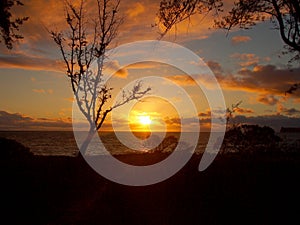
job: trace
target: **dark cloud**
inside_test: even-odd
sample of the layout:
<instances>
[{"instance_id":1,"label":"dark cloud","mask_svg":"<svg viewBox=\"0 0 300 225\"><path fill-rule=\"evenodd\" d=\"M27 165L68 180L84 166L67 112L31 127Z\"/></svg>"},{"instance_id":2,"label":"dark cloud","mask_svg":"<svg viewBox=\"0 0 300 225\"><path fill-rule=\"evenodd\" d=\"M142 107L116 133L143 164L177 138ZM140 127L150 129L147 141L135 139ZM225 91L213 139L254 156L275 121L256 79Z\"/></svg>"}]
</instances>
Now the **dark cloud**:
<instances>
[{"instance_id":1,"label":"dark cloud","mask_svg":"<svg viewBox=\"0 0 300 225\"><path fill-rule=\"evenodd\" d=\"M300 110L293 108L284 108L283 110L282 108L282 113L283 113L289 116L300 115ZM299 125L300 127L300 124Z\"/></svg>"},{"instance_id":2,"label":"dark cloud","mask_svg":"<svg viewBox=\"0 0 300 225\"><path fill-rule=\"evenodd\" d=\"M225 73L220 63L213 61L208 61L207 64L210 68L216 77L220 81L224 78L225 74Z\"/></svg>"},{"instance_id":3,"label":"dark cloud","mask_svg":"<svg viewBox=\"0 0 300 225\"><path fill-rule=\"evenodd\" d=\"M70 118L64 119L58 119L38 118L36 119L31 117L25 116L18 113L11 113L4 111L0 111L0 130L70 130L72 127L71 120Z\"/></svg>"},{"instance_id":4,"label":"dark cloud","mask_svg":"<svg viewBox=\"0 0 300 225\"><path fill-rule=\"evenodd\" d=\"M71 130L72 126L71 119L58 119L38 118L34 118L26 116L16 113L9 113L5 111L0 111L0 130ZM261 126L269 126L273 128L277 131L279 131L281 127L292 127L299 126L300 122L300 118L295 116L300 114L300 110L293 108L288 109L284 109L281 111L287 115L276 115L254 116L250 116L238 115L234 117L232 121L235 123L257 124ZM182 121L183 124L194 124L200 122L200 125L202 128L209 129L211 123L211 119L209 117L197 119L198 118L183 118ZM180 127L181 121L179 118L165 118L166 124L171 125L176 127ZM106 123L103 129L107 129L111 128L111 124Z\"/></svg>"},{"instance_id":5,"label":"dark cloud","mask_svg":"<svg viewBox=\"0 0 300 225\"><path fill-rule=\"evenodd\" d=\"M217 74L222 73L224 72L222 67L220 63L213 61L208 61L207 64L214 73L219 73Z\"/></svg>"},{"instance_id":6,"label":"dark cloud","mask_svg":"<svg viewBox=\"0 0 300 225\"><path fill-rule=\"evenodd\" d=\"M272 95L261 95L257 98L258 102L268 105L272 105L272 106L277 104L278 102L279 104L279 99Z\"/></svg>"},{"instance_id":7,"label":"dark cloud","mask_svg":"<svg viewBox=\"0 0 300 225\"><path fill-rule=\"evenodd\" d=\"M30 56L18 53L18 54L3 55L2 53L0 56L0 68L16 68L32 70L43 70L59 72L63 72L64 67L61 61L45 58Z\"/></svg>"},{"instance_id":8,"label":"dark cloud","mask_svg":"<svg viewBox=\"0 0 300 225\"><path fill-rule=\"evenodd\" d=\"M299 76L300 72L300 68L292 69L294 70L277 68L276 66L272 65L268 65L264 66L260 65L261 66L257 66L252 70L247 69L245 70L241 70L238 72L238 76L231 80L236 85L232 85L235 86L239 85L242 89L252 89L253 91L258 90L278 94L282 94L294 83L300 82L300 78Z\"/></svg>"},{"instance_id":9,"label":"dark cloud","mask_svg":"<svg viewBox=\"0 0 300 225\"><path fill-rule=\"evenodd\" d=\"M267 126L271 127L277 131L279 131L281 127L299 127L300 123L300 118L298 117L291 117L283 115L274 115L256 116L248 117L241 115L239 115L233 118L233 123L241 123L257 125L263 126Z\"/></svg>"},{"instance_id":10,"label":"dark cloud","mask_svg":"<svg viewBox=\"0 0 300 225\"><path fill-rule=\"evenodd\" d=\"M275 95L284 96L286 91L290 88L292 84L300 83L300 67L291 69L285 68L280 68L276 66L272 65L258 65L251 69L241 69L234 74L222 72L222 69L218 63L210 63L211 68L215 74L222 87L223 88L229 90L237 90L241 91L254 92L261 96L257 99L262 103L270 105L275 105L279 99L276 99ZM300 97L300 90L291 96L294 97Z\"/></svg>"}]
</instances>

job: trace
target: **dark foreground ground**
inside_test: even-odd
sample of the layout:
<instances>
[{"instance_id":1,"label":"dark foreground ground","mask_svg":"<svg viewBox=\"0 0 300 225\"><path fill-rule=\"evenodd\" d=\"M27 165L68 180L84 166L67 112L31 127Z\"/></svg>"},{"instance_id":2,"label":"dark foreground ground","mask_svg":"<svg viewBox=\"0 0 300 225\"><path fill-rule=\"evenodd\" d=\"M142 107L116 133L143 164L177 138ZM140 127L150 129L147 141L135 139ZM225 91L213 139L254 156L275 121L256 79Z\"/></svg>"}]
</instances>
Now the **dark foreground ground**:
<instances>
[{"instance_id":1,"label":"dark foreground ground","mask_svg":"<svg viewBox=\"0 0 300 225\"><path fill-rule=\"evenodd\" d=\"M0 161L1 169L1 195L1 224L59 225L128 224L133 225L138 224L165 225L202 224L206 225L221 224L239 225L292 224L300 224L300 155L271 155L241 156L237 155L219 156L207 170L201 173L196 170L201 156L194 156L188 164L177 174L171 178L159 184L143 187L130 187L113 183L103 178L92 170L81 158L57 157L40 157L27 155L23 147L13 142L2 139L0 141L2 156ZM135 161L141 161L157 159L163 156L157 154L151 154L147 158L140 156L123 156L123 160L129 157Z\"/></svg>"}]
</instances>

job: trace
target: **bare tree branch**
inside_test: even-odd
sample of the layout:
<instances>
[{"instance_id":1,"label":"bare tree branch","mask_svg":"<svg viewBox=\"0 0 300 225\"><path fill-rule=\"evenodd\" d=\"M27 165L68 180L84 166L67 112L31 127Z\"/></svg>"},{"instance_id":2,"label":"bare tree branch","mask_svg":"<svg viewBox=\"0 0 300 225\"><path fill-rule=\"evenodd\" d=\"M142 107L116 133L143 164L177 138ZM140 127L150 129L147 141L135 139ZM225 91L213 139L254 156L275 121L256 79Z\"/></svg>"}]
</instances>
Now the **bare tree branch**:
<instances>
[{"instance_id":1,"label":"bare tree branch","mask_svg":"<svg viewBox=\"0 0 300 225\"><path fill-rule=\"evenodd\" d=\"M231 119L232 121L234 114L239 108L239 107L242 103L242 101L238 101L240 102L231 105L231 108L227 108L226 113L226 117L227 127L229 124Z\"/></svg>"},{"instance_id":2,"label":"bare tree branch","mask_svg":"<svg viewBox=\"0 0 300 225\"><path fill-rule=\"evenodd\" d=\"M264 21L267 18L271 18L271 20L275 20L282 39L286 45L288 52L295 55L291 60L291 62L296 60L300 62L300 0L236 0L234 3L230 11L220 19L216 17L215 24L216 27L225 29L229 32L233 27L238 27L244 29L248 29L253 26L258 22ZM189 18L196 13L204 14L213 10L218 13L223 11L223 0L194 0L190 1L186 0L182 1L178 0L161 0L160 7L158 14L159 22L165 27L165 31L161 34L163 35L179 23Z\"/></svg>"},{"instance_id":3,"label":"bare tree branch","mask_svg":"<svg viewBox=\"0 0 300 225\"><path fill-rule=\"evenodd\" d=\"M163 37L165 34L179 23L185 20L190 19L191 16L197 13L205 14L214 10L217 15L222 9L223 4L221 0L162 0L160 3L160 8L158 14L159 23L160 23L164 26L165 30L159 34Z\"/></svg>"},{"instance_id":4,"label":"bare tree branch","mask_svg":"<svg viewBox=\"0 0 300 225\"><path fill-rule=\"evenodd\" d=\"M118 15L120 0L96 0L96 8L92 19L88 18L85 9L86 1L81 0L79 6L75 6L70 1L66 0L65 5L65 20L67 24L67 30L59 32L55 31L49 31L52 38L57 45L59 49L66 67L66 73L69 78L78 107L90 124L90 129L89 134L84 144L86 148L93 134L100 129L109 113L115 108L123 105L133 100L139 100L150 91L150 87L142 91L142 83L137 81L132 90L122 92L126 93L122 101L113 106L107 106L108 100L112 98L111 92L112 88L107 86L104 82L103 71L107 51L108 47L116 36L118 29L122 22L122 20ZM96 71L92 64L94 61L97 66Z\"/></svg>"}]
</instances>

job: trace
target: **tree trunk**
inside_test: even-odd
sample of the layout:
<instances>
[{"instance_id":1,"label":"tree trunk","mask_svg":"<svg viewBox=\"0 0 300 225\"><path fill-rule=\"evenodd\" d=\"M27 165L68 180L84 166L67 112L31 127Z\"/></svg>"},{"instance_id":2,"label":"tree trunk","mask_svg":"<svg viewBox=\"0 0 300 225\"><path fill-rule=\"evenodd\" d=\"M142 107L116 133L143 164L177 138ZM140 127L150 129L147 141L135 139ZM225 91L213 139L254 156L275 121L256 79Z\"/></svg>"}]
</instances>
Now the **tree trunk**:
<instances>
[{"instance_id":1,"label":"tree trunk","mask_svg":"<svg viewBox=\"0 0 300 225\"><path fill-rule=\"evenodd\" d=\"M87 150L88 146L90 143L96 132L97 131L93 129L89 129L91 130L89 131L87 136L84 141L80 147L80 152L82 155L83 156L85 155Z\"/></svg>"}]
</instances>

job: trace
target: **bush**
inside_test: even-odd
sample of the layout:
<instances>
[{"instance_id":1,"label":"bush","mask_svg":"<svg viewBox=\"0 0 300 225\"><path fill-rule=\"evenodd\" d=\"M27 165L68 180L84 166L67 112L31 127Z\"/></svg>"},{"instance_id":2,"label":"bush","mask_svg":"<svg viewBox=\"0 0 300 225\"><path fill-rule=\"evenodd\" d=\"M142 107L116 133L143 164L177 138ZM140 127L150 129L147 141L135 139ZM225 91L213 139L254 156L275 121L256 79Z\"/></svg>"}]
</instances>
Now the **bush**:
<instances>
[{"instance_id":1,"label":"bush","mask_svg":"<svg viewBox=\"0 0 300 225\"><path fill-rule=\"evenodd\" d=\"M20 159L32 157L33 155L29 150L29 149L18 142L14 140L4 138L0 138L1 154L0 158L3 160L12 159Z\"/></svg>"},{"instance_id":2,"label":"bush","mask_svg":"<svg viewBox=\"0 0 300 225\"><path fill-rule=\"evenodd\" d=\"M282 140L275 133L273 129L267 126L261 127L257 125L247 125L242 125L234 126L226 132L221 151L222 153L235 152L243 153L266 152L275 151L279 150L279 142Z\"/></svg>"}]
</instances>

